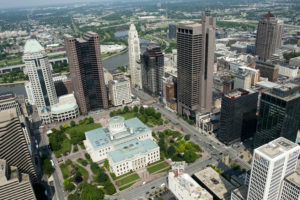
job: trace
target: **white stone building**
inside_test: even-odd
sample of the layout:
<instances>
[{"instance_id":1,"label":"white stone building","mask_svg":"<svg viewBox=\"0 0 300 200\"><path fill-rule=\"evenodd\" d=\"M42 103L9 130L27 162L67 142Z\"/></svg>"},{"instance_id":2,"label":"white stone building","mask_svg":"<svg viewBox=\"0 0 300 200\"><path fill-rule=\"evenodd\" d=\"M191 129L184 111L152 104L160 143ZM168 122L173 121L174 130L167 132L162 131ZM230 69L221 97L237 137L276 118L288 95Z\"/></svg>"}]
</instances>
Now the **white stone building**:
<instances>
[{"instance_id":1,"label":"white stone building","mask_svg":"<svg viewBox=\"0 0 300 200\"><path fill-rule=\"evenodd\" d=\"M160 160L160 153L159 146L153 141L152 132L150 129L137 118L130 119L125 121L123 117L117 116L110 118L108 127L100 128L86 132L86 140L84 140L84 144L94 163L95 162L100 162L108 159L110 165L110 169L117 177L130 171L145 167L149 164L154 162Z\"/></svg>"},{"instance_id":2,"label":"white stone building","mask_svg":"<svg viewBox=\"0 0 300 200\"><path fill-rule=\"evenodd\" d=\"M130 81L128 79L122 78L123 79L113 80L109 81L109 88L110 100L111 100L113 105L115 106L119 106L130 103L132 102L131 95Z\"/></svg>"},{"instance_id":3,"label":"white stone building","mask_svg":"<svg viewBox=\"0 0 300 200\"><path fill-rule=\"evenodd\" d=\"M140 61L140 44L137 31L134 24L131 24L130 27L128 34L128 41L129 61L129 67L131 78L132 86L135 87L142 88L142 79Z\"/></svg>"},{"instance_id":4,"label":"white stone building","mask_svg":"<svg viewBox=\"0 0 300 200\"><path fill-rule=\"evenodd\" d=\"M250 74L246 72L247 73L242 73L236 74L236 75L234 79L234 89L240 88L244 89L248 89L251 88L251 76Z\"/></svg>"},{"instance_id":5,"label":"white stone building","mask_svg":"<svg viewBox=\"0 0 300 200\"><path fill-rule=\"evenodd\" d=\"M259 199L274 200L279 198L281 186L283 179L294 172L296 168L299 154L300 152L300 146L282 137L281 137L254 150L250 180L249 184L248 195L247 200L257 200Z\"/></svg>"},{"instance_id":6,"label":"white stone building","mask_svg":"<svg viewBox=\"0 0 300 200\"><path fill-rule=\"evenodd\" d=\"M25 89L27 96L28 103L32 105L35 105L35 103L32 89L31 84L29 81L24 83Z\"/></svg>"},{"instance_id":7,"label":"white stone building","mask_svg":"<svg viewBox=\"0 0 300 200\"><path fill-rule=\"evenodd\" d=\"M59 103L55 104L56 105L51 106L51 121L54 122L59 122L64 121L70 119L76 118L79 114L79 108L76 102L76 100L74 96L74 94L68 94L59 97Z\"/></svg>"},{"instance_id":8,"label":"white stone building","mask_svg":"<svg viewBox=\"0 0 300 200\"><path fill-rule=\"evenodd\" d=\"M296 171L296 172L293 173L285 178L282 185L281 195L279 199L280 200L300 200L300 173Z\"/></svg>"},{"instance_id":9,"label":"white stone building","mask_svg":"<svg viewBox=\"0 0 300 200\"><path fill-rule=\"evenodd\" d=\"M168 179L169 184L169 188L174 195L175 195L178 200L213 200L213 196L207 191L203 188L189 175L185 173L181 173L177 171L171 171L173 172L169 172Z\"/></svg>"},{"instance_id":10,"label":"white stone building","mask_svg":"<svg viewBox=\"0 0 300 200\"><path fill-rule=\"evenodd\" d=\"M281 75L286 76L290 78L292 78L292 79L297 77L299 72L299 67L287 65L280 65L279 70L278 74L279 73Z\"/></svg>"}]
</instances>

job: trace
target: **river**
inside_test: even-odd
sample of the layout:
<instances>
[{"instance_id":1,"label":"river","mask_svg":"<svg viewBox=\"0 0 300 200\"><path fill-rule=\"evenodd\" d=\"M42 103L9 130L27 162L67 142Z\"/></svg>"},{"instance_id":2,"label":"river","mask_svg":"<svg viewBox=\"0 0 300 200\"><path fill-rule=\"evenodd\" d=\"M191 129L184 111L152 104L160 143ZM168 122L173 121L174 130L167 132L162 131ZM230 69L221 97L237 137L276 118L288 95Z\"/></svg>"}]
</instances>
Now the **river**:
<instances>
[{"instance_id":1,"label":"river","mask_svg":"<svg viewBox=\"0 0 300 200\"><path fill-rule=\"evenodd\" d=\"M120 66L128 65L129 60L128 51L127 51L122 54L117 55L107 59L103 61L103 67L109 71L111 72L116 69ZM18 95L23 95L27 96L26 93L25 89L24 84L16 84L14 85L0 86L0 93L7 92L12 92ZM141 39L141 52L143 52L146 48L146 47L149 43L149 41Z\"/></svg>"}]
</instances>

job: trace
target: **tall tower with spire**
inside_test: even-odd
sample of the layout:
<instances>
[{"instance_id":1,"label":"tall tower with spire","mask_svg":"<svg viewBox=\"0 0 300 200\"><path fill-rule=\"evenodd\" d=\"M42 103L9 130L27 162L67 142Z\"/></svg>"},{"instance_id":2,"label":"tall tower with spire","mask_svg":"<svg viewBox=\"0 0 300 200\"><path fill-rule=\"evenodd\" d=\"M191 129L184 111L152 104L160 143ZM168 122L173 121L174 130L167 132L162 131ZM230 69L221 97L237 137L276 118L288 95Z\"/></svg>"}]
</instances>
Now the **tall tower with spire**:
<instances>
[{"instance_id":1,"label":"tall tower with spire","mask_svg":"<svg viewBox=\"0 0 300 200\"><path fill-rule=\"evenodd\" d=\"M130 27L128 34L128 39L129 59L129 66L131 78L131 82L133 87L137 87L141 89L142 87L141 69L140 64L140 44L137 31L134 24L131 24Z\"/></svg>"}]
</instances>

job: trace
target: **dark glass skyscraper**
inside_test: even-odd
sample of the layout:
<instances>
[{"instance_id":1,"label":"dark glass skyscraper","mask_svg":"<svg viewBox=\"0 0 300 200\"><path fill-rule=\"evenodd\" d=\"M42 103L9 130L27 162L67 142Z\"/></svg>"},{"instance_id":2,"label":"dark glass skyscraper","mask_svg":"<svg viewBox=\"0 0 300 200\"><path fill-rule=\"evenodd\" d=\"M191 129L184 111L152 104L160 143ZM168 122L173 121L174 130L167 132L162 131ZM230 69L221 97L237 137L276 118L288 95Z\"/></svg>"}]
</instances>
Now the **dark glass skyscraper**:
<instances>
[{"instance_id":1,"label":"dark glass skyscraper","mask_svg":"<svg viewBox=\"0 0 300 200\"><path fill-rule=\"evenodd\" d=\"M241 89L236 89L234 90L222 95L222 101L220 123L220 127L218 137L222 142L226 144L230 144L234 142L246 139L254 135L256 127L257 118L256 115L257 107L258 93Z\"/></svg>"},{"instance_id":2,"label":"dark glass skyscraper","mask_svg":"<svg viewBox=\"0 0 300 200\"><path fill-rule=\"evenodd\" d=\"M107 93L104 78L99 40L98 34L91 32L87 32L82 39L76 39L69 35L65 35L65 45L67 53L69 63L70 67L70 72L74 91L76 99L82 113L82 114L86 114L88 111L99 108L108 108L108 104Z\"/></svg>"},{"instance_id":3,"label":"dark glass skyscraper","mask_svg":"<svg viewBox=\"0 0 300 200\"><path fill-rule=\"evenodd\" d=\"M299 126L300 118L300 86L290 83L273 88L271 91L262 93L260 104L259 114L258 118L257 129L254 139L254 147L256 148L269 142L280 137L284 137L294 142L295 142Z\"/></svg>"},{"instance_id":4,"label":"dark glass skyscraper","mask_svg":"<svg viewBox=\"0 0 300 200\"><path fill-rule=\"evenodd\" d=\"M141 55L142 83L143 89L147 92L153 95L160 95L162 91L163 78L164 68L164 56L159 46L153 45L149 45L151 46L148 46L145 52Z\"/></svg>"}]
</instances>

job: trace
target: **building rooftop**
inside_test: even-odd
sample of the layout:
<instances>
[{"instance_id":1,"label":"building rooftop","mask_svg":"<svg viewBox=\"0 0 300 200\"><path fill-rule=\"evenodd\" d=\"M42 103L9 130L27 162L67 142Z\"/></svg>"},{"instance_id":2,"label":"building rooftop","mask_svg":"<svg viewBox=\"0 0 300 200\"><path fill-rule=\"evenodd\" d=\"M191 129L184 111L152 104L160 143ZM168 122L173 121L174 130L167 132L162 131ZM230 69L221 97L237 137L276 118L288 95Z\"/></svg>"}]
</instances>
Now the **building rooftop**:
<instances>
[{"instance_id":1,"label":"building rooftop","mask_svg":"<svg viewBox=\"0 0 300 200\"><path fill-rule=\"evenodd\" d=\"M60 96L58 100L58 103L51 106L51 112L54 113L59 113L68 111L74 109L76 107L78 107L76 100L73 94L69 94L61 96Z\"/></svg>"},{"instance_id":2,"label":"building rooftop","mask_svg":"<svg viewBox=\"0 0 300 200\"><path fill-rule=\"evenodd\" d=\"M287 84L278 85L272 88L272 90L264 93L274 96L283 100L288 101L299 97L300 95L300 86L296 84L290 83L285 83Z\"/></svg>"},{"instance_id":3,"label":"building rooftop","mask_svg":"<svg viewBox=\"0 0 300 200\"><path fill-rule=\"evenodd\" d=\"M250 92L250 91L239 88L237 89L235 89L227 93L223 94L222 95L228 98L235 99L239 98L240 97L248 95Z\"/></svg>"},{"instance_id":4,"label":"building rooftop","mask_svg":"<svg viewBox=\"0 0 300 200\"><path fill-rule=\"evenodd\" d=\"M292 183L297 186L300 187L300 173L296 171L296 172L293 173L285 178L288 182Z\"/></svg>"},{"instance_id":5,"label":"building rooftop","mask_svg":"<svg viewBox=\"0 0 300 200\"><path fill-rule=\"evenodd\" d=\"M126 130L113 135L113 138L111 138L111 133L110 135L109 127L105 127L96 129L86 132L85 131L86 138L91 144L95 150L101 148L114 144L118 144L123 141L121 139L125 137L130 137L135 138L139 135L148 132L151 134L151 130L137 118L131 118L133 119L125 120L124 123Z\"/></svg>"},{"instance_id":6,"label":"building rooftop","mask_svg":"<svg viewBox=\"0 0 300 200\"><path fill-rule=\"evenodd\" d=\"M10 92L2 92L4 93L0 93L0 101L3 100L15 97L14 93Z\"/></svg>"},{"instance_id":7,"label":"building rooftop","mask_svg":"<svg viewBox=\"0 0 300 200\"><path fill-rule=\"evenodd\" d=\"M194 180L188 175L188 174L185 173L181 174L176 177L175 178L181 187L182 187L187 191L188 191L190 195L193 198L190 200L209 200L213 198L212 195L203 188ZM170 172L170 175L174 176L175 175L174 172Z\"/></svg>"},{"instance_id":8,"label":"building rooftop","mask_svg":"<svg viewBox=\"0 0 300 200\"><path fill-rule=\"evenodd\" d=\"M30 39L26 41L24 49L24 53L37 53L41 51L44 51L45 50L37 40L33 39Z\"/></svg>"},{"instance_id":9,"label":"building rooftop","mask_svg":"<svg viewBox=\"0 0 300 200\"><path fill-rule=\"evenodd\" d=\"M232 191L235 193L235 194L245 200L247 199L248 187L245 185L242 186Z\"/></svg>"},{"instance_id":10,"label":"building rooftop","mask_svg":"<svg viewBox=\"0 0 300 200\"><path fill-rule=\"evenodd\" d=\"M230 199L231 191L235 189L235 187L229 182L219 174L213 169L211 167L207 167L207 168L198 172L194 174L195 177L210 190L210 192L217 196L219 199L223 199L225 200Z\"/></svg>"},{"instance_id":11,"label":"building rooftop","mask_svg":"<svg viewBox=\"0 0 300 200\"><path fill-rule=\"evenodd\" d=\"M294 143L287 139L283 137L281 137L268 143L256 149L258 151L264 154L266 157L271 159L284 153L296 147L300 148L296 143Z\"/></svg>"},{"instance_id":12,"label":"building rooftop","mask_svg":"<svg viewBox=\"0 0 300 200\"><path fill-rule=\"evenodd\" d=\"M259 81L261 82L257 82L256 85L261 87L269 89L279 86L279 84L273 82L267 81Z\"/></svg>"},{"instance_id":13,"label":"building rooftop","mask_svg":"<svg viewBox=\"0 0 300 200\"><path fill-rule=\"evenodd\" d=\"M136 139L133 139L120 144L115 145L114 148L117 149L113 151L108 153L114 162L116 163L126 159L131 158L135 155L137 154L144 153L152 149L158 148L158 145L154 143L151 139L147 139L142 141L140 141Z\"/></svg>"}]
</instances>

